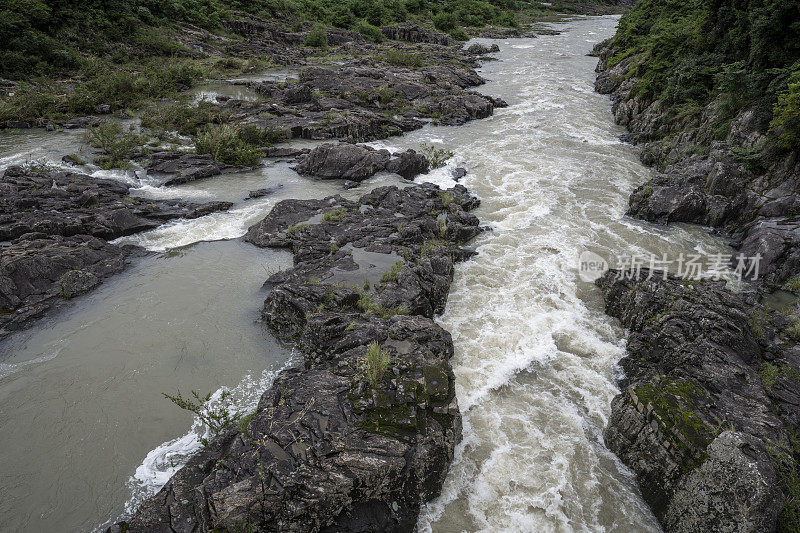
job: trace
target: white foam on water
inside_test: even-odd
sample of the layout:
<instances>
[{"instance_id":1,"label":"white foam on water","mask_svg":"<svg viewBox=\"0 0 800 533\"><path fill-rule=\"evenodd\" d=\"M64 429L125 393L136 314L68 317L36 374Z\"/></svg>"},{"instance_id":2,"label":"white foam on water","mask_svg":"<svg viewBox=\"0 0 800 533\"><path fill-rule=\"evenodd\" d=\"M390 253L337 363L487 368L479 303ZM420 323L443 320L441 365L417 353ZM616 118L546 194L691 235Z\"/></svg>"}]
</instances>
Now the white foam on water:
<instances>
[{"instance_id":1,"label":"white foam on water","mask_svg":"<svg viewBox=\"0 0 800 533\"><path fill-rule=\"evenodd\" d=\"M130 516L143 501L158 492L180 468L184 466L190 457L203 447L202 440L212 438L209 429L196 416L189 431L183 435L162 444L150 451L127 482L132 495L125 505L124 516ZM279 373L295 365L297 361L294 352L278 370L265 370L258 376L247 375L236 387L231 389L221 388L214 392L209 402L211 408L218 406L224 390L231 392L229 408L233 414L246 415L255 410L262 393L270 387ZM115 520L97 526L96 531L101 530Z\"/></svg>"},{"instance_id":2,"label":"white foam on water","mask_svg":"<svg viewBox=\"0 0 800 533\"><path fill-rule=\"evenodd\" d=\"M222 212L213 213L205 216L190 220L182 219L167 223L155 229L130 236L122 237L111 242L114 244L134 244L151 251L163 251L192 244L203 241L213 241L237 238L243 236L250 226L265 216L274 203L273 198L261 201L254 201L245 205Z\"/></svg>"}]
</instances>

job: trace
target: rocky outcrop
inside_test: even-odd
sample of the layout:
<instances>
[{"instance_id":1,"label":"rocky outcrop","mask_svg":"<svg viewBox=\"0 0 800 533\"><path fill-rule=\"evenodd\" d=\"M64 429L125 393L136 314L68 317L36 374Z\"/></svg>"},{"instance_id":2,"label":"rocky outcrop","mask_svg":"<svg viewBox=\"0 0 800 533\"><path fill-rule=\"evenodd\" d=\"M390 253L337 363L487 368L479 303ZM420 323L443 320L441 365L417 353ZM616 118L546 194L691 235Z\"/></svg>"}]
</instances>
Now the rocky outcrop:
<instances>
[{"instance_id":1,"label":"rocky outcrop","mask_svg":"<svg viewBox=\"0 0 800 533\"><path fill-rule=\"evenodd\" d=\"M612 413L605 432L605 443L635 472L644 497L667 531L774 531L780 513L796 512L792 506L783 506L796 498L789 481L797 472L795 431L800 409L796 394L800 372L797 342L786 331L786 318L758 304L754 295L732 294L719 282L690 282L642 273L641 279L620 279L619 272L611 270L597 282L606 301L606 312L630 329L627 355L620 363L626 374L622 393L612 401ZM790 398L778 392L771 371L779 368L793 392Z\"/></svg>"},{"instance_id":2,"label":"rocky outcrop","mask_svg":"<svg viewBox=\"0 0 800 533\"><path fill-rule=\"evenodd\" d=\"M228 173L251 170L247 167L240 167L229 165L213 160L210 156L183 152L155 152L150 157L150 161L147 167L148 174L154 177L164 179L163 185L170 186Z\"/></svg>"},{"instance_id":3,"label":"rocky outcrop","mask_svg":"<svg viewBox=\"0 0 800 533\"><path fill-rule=\"evenodd\" d=\"M239 115L250 117L251 122L262 127L282 130L288 137L318 140L335 139L358 142L380 139L421 128L429 119L443 125L461 125L468 121L490 116L496 107L507 106L504 101L483 95L466 92L466 88L482 84L484 80L469 66L475 58L460 50L436 46L431 49L418 45L407 52L410 56L429 57L434 64L417 68L407 68L384 64L369 58L364 58L338 69L315 67L305 69L296 83L257 82L249 85L266 99L268 103L251 103L231 100L225 104Z\"/></svg>"},{"instance_id":4,"label":"rocky outcrop","mask_svg":"<svg viewBox=\"0 0 800 533\"><path fill-rule=\"evenodd\" d=\"M315 148L309 153L298 158L297 173L325 179L345 179L360 182L381 171L386 171L396 173L407 179L429 171L430 165L426 157L412 150L391 154L387 149L377 150L368 146L343 143L335 144L326 143Z\"/></svg>"},{"instance_id":5,"label":"rocky outcrop","mask_svg":"<svg viewBox=\"0 0 800 533\"><path fill-rule=\"evenodd\" d=\"M446 46L452 45L456 42L450 35L433 30L424 28L412 22L405 22L395 25L381 28L383 35L390 40L405 41L415 43L428 43Z\"/></svg>"},{"instance_id":6,"label":"rocky outcrop","mask_svg":"<svg viewBox=\"0 0 800 533\"><path fill-rule=\"evenodd\" d=\"M268 279L271 289L262 313L265 321L279 336L297 341L305 360L301 367L283 372L261 398L257 410L236 428L228 427L179 471L158 494L145 502L125 526L129 532L239 530L278 531L408 531L414 529L420 505L438 495L460 434L461 420L455 396L450 335L431 319L444 308L455 262L474 253L460 245L479 233L478 220L467 212L479 203L461 185L446 192L430 184L408 188L382 187L353 202L337 196L320 200L289 200L280 202L264 220L249 229L245 239L258 246L290 247L295 256L294 267Z\"/></svg>"},{"instance_id":7,"label":"rocky outcrop","mask_svg":"<svg viewBox=\"0 0 800 533\"><path fill-rule=\"evenodd\" d=\"M134 247L114 246L106 241L157 227L168 220L181 217L193 218L228 208L231 204L223 202L195 204L174 200L150 200L128 196L128 187L117 181L92 178L87 175L70 172L31 171L18 167L8 167L0 180L0 313L0 337L28 325L58 303L86 292L99 285L103 278L123 270Z\"/></svg>"},{"instance_id":8,"label":"rocky outcrop","mask_svg":"<svg viewBox=\"0 0 800 533\"><path fill-rule=\"evenodd\" d=\"M756 119L754 109L746 108L732 121L729 133L724 140L714 140L718 134L719 102L713 101L693 116L675 118L660 101L639 98L633 90L639 80L631 74L642 57L632 56L612 65L609 61L614 52L607 41L597 46L594 51L600 58L595 89L604 94L610 94L616 122L630 129L629 140L642 145L641 158L644 163L658 168L659 174L635 190L630 198L629 215L658 223L689 222L718 228L732 237L734 245L747 255L761 254L762 278L771 286L780 286L798 271L800 228L796 220L800 185L800 155L796 152L775 156L762 155L767 136Z\"/></svg>"}]
</instances>

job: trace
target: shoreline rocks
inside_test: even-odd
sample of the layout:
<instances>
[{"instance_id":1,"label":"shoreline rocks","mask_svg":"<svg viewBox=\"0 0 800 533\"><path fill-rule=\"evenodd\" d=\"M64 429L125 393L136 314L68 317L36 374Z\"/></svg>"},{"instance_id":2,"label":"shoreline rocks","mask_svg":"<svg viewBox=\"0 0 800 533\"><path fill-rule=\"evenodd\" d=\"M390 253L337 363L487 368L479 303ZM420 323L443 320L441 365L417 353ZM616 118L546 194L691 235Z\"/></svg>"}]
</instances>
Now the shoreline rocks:
<instances>
[{"instance_id":1,"label":"shoreline rocks","mask_svg":"<svg viewBox=\"0 0 800 533\"><path fill-rule=\"evenodd\" d=\"M0 181L0 315L0 338L28 326L55 305L95 288L104 278L124 270L131 256L140 252L136 247L113 245L106 241L155 228L169 220L177 218L194 218L229 208L231 204L226 202L197 204L175 200L151 200L128 196L129 187L114 180L99 179L75 172L35 171L13 166L6 169Z\"/></svg>"},{"instance_id":2,"label":"shoreline rocks","mask_svg":"<svg viewBox=\"0 0 800 533\"><path fill-rule=\"evenodd\" d=\"M791 377L800 375L800 350L795 339L784 333L779 315L748 297L729 292L722 282L651 278L644 269L639 279L621 279L618 271L611 270L597 281L606 302L606 311L629 329L628 355L619 362L625 372L623 392L612 401L612 413L604 434L606 444L635 472L644 497L667 531L774 531L784 503L796 495L788 494L790 478L796 474L797 464L793 452L800 405L796 401L799 389ZM764 368L779 368L794 392L789 396L779 393L775 382L764 378Z\"/></svg>"},{"instance_id":3,"label":"shoreline rocks","mask_svg":"<svg viewBox=\"0 0 800 533\"><path fill-rule=\"evenodd\" d=\"M477 218L467 212L479 204L461 185L444 192L430 183L406 188L381 187L353 202L336 196L320 200L284 200L263 220L250 228L244 239L258 246L291 248L295 267L271 276L267 283L271 289L261 313L265 322L278 336L296 342L305 359L300 367L282 372L261 398L257 410L239 427L226 429L176 473L160 492L143 503L124 528L128 531L210 531L216 529L252 528L262 531L408 531L414 528L421 504L438 495L462 430L450 361L453 351L450 335L433 321L434 314L443 311L455 263L475 253L461 245L480 233Z\"/></svg>"},{"instance_id":4,"label":"shoreline rocks","mask_svg":"<svg viewBox=\"0 0 800 533\"><path fill-rule=\"evenodd\" d=\"M626 139L642 146L640 157L644 164L655 167L661 172L631 194L627 215L658 223L688 222L712 227L731 238L733 246L749 256L761 255L764 283L773 289L779 287L800 270L800 223L796 219L800 181L800 155L795 151L776 158L752 158L767 137L757 123L751 109L745 109L733 121L729 135L722 141L713 139L717 102L713 101L697 113L696 122L670 120L669 111L661 102L642 99L631 92L638 78L629 75L639 58L631 56L608 68L608 61L614 54L608 41L594 47L599 59L595 89L601 93L610 95L615 121L632 132Z\"/></svg>"}]
</instances>

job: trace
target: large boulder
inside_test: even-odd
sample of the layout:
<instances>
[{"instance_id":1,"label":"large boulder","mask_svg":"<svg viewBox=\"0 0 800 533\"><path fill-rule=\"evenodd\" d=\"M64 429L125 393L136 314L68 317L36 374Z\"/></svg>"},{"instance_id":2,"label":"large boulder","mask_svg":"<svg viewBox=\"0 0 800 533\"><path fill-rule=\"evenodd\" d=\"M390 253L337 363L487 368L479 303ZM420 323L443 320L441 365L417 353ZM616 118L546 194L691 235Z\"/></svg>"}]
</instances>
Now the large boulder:
<instances>
[{"instance_id":1,"label":"large boulder","mask_svg":"<svg viewBox=\"0 0 800 533\"><path fill-rule=\"evenodd\" d=\"M369 178L378 172L383 171L393 172L399 174L404 178L410 179L419 174L429 171L430 165L426 157L411 150L391 155L388 150L377 150L368 146L340 143L336 144L326 143L315 148L308 153L299 157L296 169L300 174L308 175L323 179L344 179L359 182Z\"/></svg>"}]
</instances>

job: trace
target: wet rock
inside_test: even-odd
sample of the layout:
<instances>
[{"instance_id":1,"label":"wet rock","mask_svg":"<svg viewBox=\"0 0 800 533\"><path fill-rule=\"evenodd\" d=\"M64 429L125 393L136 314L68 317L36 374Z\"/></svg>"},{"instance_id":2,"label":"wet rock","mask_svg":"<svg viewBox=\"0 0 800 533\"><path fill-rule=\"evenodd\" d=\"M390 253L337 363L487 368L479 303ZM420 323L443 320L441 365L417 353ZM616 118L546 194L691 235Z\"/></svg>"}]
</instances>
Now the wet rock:
<instances>
[{"instance_id":1,"label":"wet rock","mask_svg":"<svg viewBox=\"0 0 800 533\"><path fill-rule=\"evenodd\" d=\"M263 531L407 531L414 529L420 506L439 494L462 427L449 360L453 353L451 336L432 320L433 314L443 308L456 260L470 256L459 247L459 239L479 233L477 219L464 210L478 204L460 185L446 193L429 184L408 188L382 187L352 203L338 196L319 200L288 200L278 203L268 217L249 229L246 239L256 245L290 247L295 255L294 267L269 278L271 289L262 313L266 323L280 335L294 337L305 357L305 366L282 372L265 394L246 427L226 429L186 464L157 495L145 501L127 525L130 532L251 528ZM365 359L373 341L390 355L387 369L377 379L366 378ZM432 211L445 213L445 230Z\"/></svg>"},{"instance_id":2,"label":"wet rock","mask_svg":"<svg viewBox=\"0 0 800 533\"><path fill-rule=\"evenodd\" d=\"M100 283L102 278L121 272L126 267L126 259L130 253L129 248L112 245L101 239L85 235L67 236L29 233L0 248L0 338L29 325L58 303L89 291Z\"/></svg>"},{"instance_id":3,"label":"wet rock","mask_svg":"<svg viewBox=\"0 0 800 533\"><path fill-rule=\"evenodd\" d=\"M102 115L103 114L110 114L111 112L111 106L108 104L100 104L95 107L94 113Z\"/></svg>"},{"instance_id":4,"label":"wet rock","mask_svg":"<svg viewBox=\"0 0 800 533\"><path fill-rule=\"evenodd\" d=\"M467 53L474 55L486 55L486 54L499 52L501 50L497 44L492 44L490 48L480 43L474 43L467 48Z\"/></svg>"},{"instance_id":5,"label":"wet rock","mask_svg":"<svg viewBox=\"0 0 800 533\"><path fill-rule=\"evenodd\" d=\"M310 149L306 148L276 147L267 147L262 149L265 157L284 159L293 159L301 155L309 153Z\"/></svg>"},{"instance_id":6,"label":"wet rock","mask_svg":"<svg viewBox=\"0 0 800 533\"><path fill-rule=\"evenodd\" d=\"M170 186L224 174L249 170L249 167L238 167L214 161L210 156L183 152L158 152L151 155L151 159L147 168L148 174L165 179L164 185Z\"/></svg>"},{"instance_id":7,"label":"wet rock","mask_svg":"<svg viewBox=\"0 0 800 533\"><path fill-rule=\"evenodd\" d=\"M281 184L275 186L254 190L249 192L248 198L252 199L259 198L271 195L278 191L279 189L283 187Z\"/></svg>"},{"instance_id":8,"label":"wet rock","mask_svg":"<svg viewBox=\"0 0 800 533\"><path fill-rule=\"evenodd\" d=\"M766 361L778 368L796 368L792 354L797 350L796 341L779 335L780 326L769 310L760 306L753 295L730 293L721 282L691 282L652 276L644 269L640 280L620 279L619 272L611 270L596 282L604 294L607 313L619 319L631 332L628 344L628 355L619 362L625 371L624 391L612 401L612 412L604 436L607 445L635 472L643 495L667 531L773 531L784 500L775 465L793 463L790 438L797 430L798 406L777 400L770 383L763 381L760 372Z\"/></svg>"},{"instance_id":9,"label":"wet rock","mask_svg":"<svg viewBox=\"0 0 800 533\"><path fill-rule=\"evenodd\" d=\"M463 178L467 174L467 170L465 168L461 167L456 167L458 168L454 168L451 172L452 177L457 181Z\"/></svg>"},{"instance_id":10,"label":"wet rock","mask_svg":"<svg viewBox=\"0 0 800 533\"><path fill-rule=\"evenodd\" d=\"M74 166L80 166L84 164L85 164L85 162L78 159L76 159L76 157L72 155L66 155L62 157L62 162Z\"/></svg>"},{"instance_id":11,"label":"wet rock","mask_svg":"<svg viewBox=\"0 0 800 533\"><path fill-rule=\"evenodd\" d=\"M99 125L103 120L96 116L85 116L83 117L78 117L67 120L62 126L66 129L74 129L91 127Z\"/></svg>"},{"instance_id":12,"label":"wet rock","mask_svg":"<svg viewBox=\"0 0 800 533\"><path fill-rule=\"evenodd\" d=\"M298 173L313 176L324 179L343 179L359 182L368 178L381 171L396 172L406 179L410 179L418 174L427 172L430 166L426 157L410 149L405 152L390 154L388 150L377 150L368 146L343 143L335 144L327 143L314 148L309 154L299 157L297 169Z\"/></svg>"},{"instance_id":13,"label":"wet rock","mask_svg":"<svg viewBox=\"0 0 800 533\"><path fill-rule=\"evenodd\" d=\"M102 279L123 269L132 248L111 245L105 241L157 227L168 220L181 217L193 218L229 208L232 204L224 202L196 204L175 200L149 200L128 196L128 187L118 181L98 179L80 173L32 171L19 167L8 167L0 180L0 240L6 244L0 248L0 337L28 325L58 302L86 292L100 283Z\"/></svg>"},{"instance_id":14,"label":"wet rock","mask_svg":"<svg viewBox=\"0 0 800 533\"><path fill-rule=\"evenodd\" d=\"M778 287L792 276L798 265L794 222L799 204L797 193L800 188L800 160L794 152L766 158L761 152L766 138L755 108L745 108L732 120L729 136L724 140L716 140L715 128L724 119L721 102L714 99L690 121L676 121L670 114L670 109L659 101L639 97L633 90L638 80L632 75L640 58L631 56L609 67L608 60L615 54L607 40L594 49L600 58L595 90L610 95L615 121L631 130L626 140L642 145L640 156L643 163L656 167L661 172L631 193L629 215L658 223L688 222L716 228L733 238L733 243L746 255L754 251L769 259L764 262L766 287Z\"/></svg>"},{"instance_id":15,"label":"wet rock","mask_svg":"<svg viewBox=\"0 0 800 533\"><path fill-rule=\"evenodd\" d=\"M27 129L31 128L31 124L27 122L21 121L9 120L5 122L6 128L13 129Z\"/></svg>"}]
</instances>

